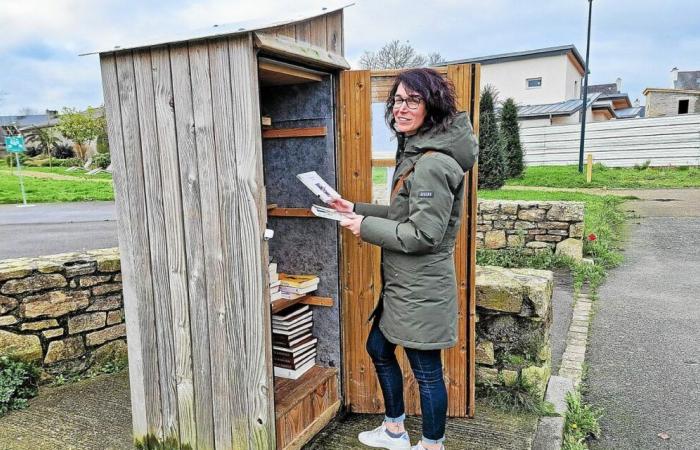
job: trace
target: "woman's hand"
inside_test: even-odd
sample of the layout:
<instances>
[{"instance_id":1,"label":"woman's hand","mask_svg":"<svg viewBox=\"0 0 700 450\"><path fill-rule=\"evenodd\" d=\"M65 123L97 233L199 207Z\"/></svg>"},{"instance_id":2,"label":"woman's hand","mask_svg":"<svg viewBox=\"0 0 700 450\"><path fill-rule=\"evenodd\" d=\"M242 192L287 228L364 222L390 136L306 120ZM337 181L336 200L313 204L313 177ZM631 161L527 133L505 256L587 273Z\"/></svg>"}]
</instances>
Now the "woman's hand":
<instances>
[{"instance_id":1,"label":"woman's hand","mask_svg":"<svg viewBox=\"0 0 700 450\"><path fill-rule=\"evenodd\" d=\"M355 205L351 202L340 197L331 200L328 204L330 206L337 211L341 213L352 213Z\"/></svg>"},{"instance_id":2,"label":"woman's hand","mask_svg":"<svg viewBox=\"0 0 700 450\"><path fill-rule=\"evenodd\" d=\"M352 232L355 237L360 237L360 233L361 223L365 216L355 214L351 212L351 213L347 215L344 219L340 221L340 225L348 229Z\"/></svg>"}]
</instances>

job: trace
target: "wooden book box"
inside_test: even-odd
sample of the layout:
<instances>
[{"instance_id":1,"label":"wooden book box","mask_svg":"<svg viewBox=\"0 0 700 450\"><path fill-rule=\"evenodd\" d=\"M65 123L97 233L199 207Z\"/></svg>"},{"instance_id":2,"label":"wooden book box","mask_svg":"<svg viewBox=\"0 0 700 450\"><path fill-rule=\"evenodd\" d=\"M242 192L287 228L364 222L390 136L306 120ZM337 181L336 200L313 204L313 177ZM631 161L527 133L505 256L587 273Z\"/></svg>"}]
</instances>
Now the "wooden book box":
<instances>
[{"instance_id":1,"label":"wooden book box","mask_svg":"<svg viewBox=\"0 0 700 450\"><path fill-rule=\"evenodd\" d=\"M335 222L311 216L309 206L320 202L294 176L313 169L350 201L372 201L371 103L384 101L395 72L350 71L344 58L343 9L335 9L264 27L220 26L197 36L99 51L117 204L128 340L134 439L148 446L167 442L174 448L211 449L299 449L341 411L382 412L381 395L364 344L370 325L365 321L378 293L379 250L339 228ZM468 175L465 217L456 255L461 295L459 346L444 353L452 417L473 415L474 327L474 249L476 170ZM271 342L271 313L299 301L310 305L314 313L314 334L318 339L316 366L296 381L273 377ZM317 292L298 300L270 305L267 268L270 261L278 262L278 272L317 274L321 279ZM471 111L473 123L478 123L479 66L457 65L437 68L455 83L462 110ZM406 375L408 413L420 413L415 382ZM266 227L276 233L270 241L262 238Z\"/></svg>"}]
</instances>

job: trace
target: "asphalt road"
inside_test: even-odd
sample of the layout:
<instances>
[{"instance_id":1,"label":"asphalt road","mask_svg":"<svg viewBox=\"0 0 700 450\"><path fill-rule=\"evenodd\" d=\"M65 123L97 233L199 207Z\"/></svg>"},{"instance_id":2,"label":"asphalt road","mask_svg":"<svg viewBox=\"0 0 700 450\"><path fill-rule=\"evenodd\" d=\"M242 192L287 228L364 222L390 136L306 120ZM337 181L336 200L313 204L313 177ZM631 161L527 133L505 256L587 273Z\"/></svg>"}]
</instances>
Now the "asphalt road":
<instances>
[{"instance_id":1,"label":"asphalt road","mask_svg":"<svg viewBox=\"0 0 700 450\"><path fill-rule=\"evenodd\" d=\"M590 343L586 359L589 365L587 400L604 410L601 439L590 447L600 449L700 449L700 307L700 190L644 191L642 200L625 204L641 217L629 221L624 264L613 271L601 291L592 325Z\"/></svg>"},{"instance_id":2,"label":"asphalt road","mask_svg":"<svg viewBox=\"0 0 700 450\"><path fill-rule=\"evenodd\" d=\"M29 257L118 246L114 202L86 202L81 203L39 204L29 207L18 207L14 205L0 205L0 260L19 257Z\"/></svg>"}]
</instances>

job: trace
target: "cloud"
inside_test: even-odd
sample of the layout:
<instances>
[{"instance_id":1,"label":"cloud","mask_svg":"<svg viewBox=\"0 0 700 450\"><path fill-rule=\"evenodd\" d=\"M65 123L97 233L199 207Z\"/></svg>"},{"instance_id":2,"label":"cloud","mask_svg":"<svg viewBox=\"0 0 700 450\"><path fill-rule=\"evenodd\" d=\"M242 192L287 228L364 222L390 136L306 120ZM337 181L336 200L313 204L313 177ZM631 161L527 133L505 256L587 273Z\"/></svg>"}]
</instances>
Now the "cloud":
<instances>
[{"instance_id":1,"label":"cloud","mask_svg":"<svg viewBox=\"0 0 700 450\"><path fill-rule=\"evenodd\" d=\"M102 97L98 59L94 56L78 58L79 53L137 42L225 23L242 21L261 16L268 18L292 15L299 11L344 3L327 0L271 1L193 0L1 0L3 37L0 41L0 59L4 62L0 75L0 90L9 94L0 98L0 114L10 114L25 106L40 110L68 106L81 108L101 103ZM421 53L438 51L448 60L574 43L585 55L587 4L584 0L525 2L514 0L435 0L428 2L410 2L394 0L355 0L357 4L345 10L345 46L347 59L355 64L365 50L376 50L392 39L407 40ZM665 87L669 85L669 71L674 66L687 70L700 69L697 59L700 37L696 24L700 11L700 2L692 0L675 0L672 7L651 0L594 1L591 54L591 83L613 82L620 75L633 100L646 86Z\"/></svg>"}]
</instances>

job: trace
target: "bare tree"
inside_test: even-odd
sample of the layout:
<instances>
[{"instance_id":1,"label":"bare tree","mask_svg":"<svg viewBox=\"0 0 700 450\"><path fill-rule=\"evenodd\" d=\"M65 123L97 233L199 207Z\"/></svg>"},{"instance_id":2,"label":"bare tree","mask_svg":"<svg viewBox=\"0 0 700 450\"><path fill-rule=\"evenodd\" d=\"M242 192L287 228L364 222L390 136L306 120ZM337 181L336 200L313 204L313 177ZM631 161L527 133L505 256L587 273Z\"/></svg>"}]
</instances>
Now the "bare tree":
<instances>
[{"instance_id":1,"label":"bare tree","mask_svg":"<svg viewBox=\"0 0 700 450\"><path fill-rule=\"evenodd\" d=\"M436 52L431 53L426 56L419 53L412 47L408 41L402 43L397 40L393 40L385 45L376 52L365 51L360 60L361 68L373 70L419 67L435 65L444 61L440 54Z\"/></svg>"}]
</instances>

